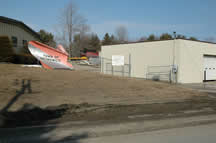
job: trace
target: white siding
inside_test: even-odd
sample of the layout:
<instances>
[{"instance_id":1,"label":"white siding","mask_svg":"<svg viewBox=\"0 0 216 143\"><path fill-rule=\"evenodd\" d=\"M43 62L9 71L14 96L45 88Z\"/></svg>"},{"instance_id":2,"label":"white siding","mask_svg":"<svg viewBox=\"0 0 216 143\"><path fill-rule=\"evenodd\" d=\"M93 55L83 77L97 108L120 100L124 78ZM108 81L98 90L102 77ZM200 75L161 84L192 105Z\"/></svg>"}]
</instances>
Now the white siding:
<instances>
[{"instance_id":1,"label":"white siding","mask_svg":"<svg viewBox=\"0 0 216 143\"><path fill-rule=\"evenodd\" d=\"M142 78L146 78L147 71L147 67L150 66L167 66L172 65L172 58L173 50L172 48L174 43L173 39L168 41L148 42L129 44L116 45L108 46L103 46L101 51L102 57L110 59L112 58L112 55L121 55L125 56L125 64L129 64L129 54L131 57L131 76L134 77ZM103 67L106 71L105 63Z\"/></svg>"},{"instance_id":2,"label":"white siding","mask_svg":"<svg viewBox=\"0 0 216 143\"><path fill-rule=\"evenodd\" d=\"M180 59L178 75L178 82L181 83L202 83L204 79L204 55L212 55L216 56L216 44L212 44L208 43L194 41L184 40L179 40L181 41L179 47L180 45Z\"/></svg>"},{"instance_id":3,"label":"white siding","mask_svg":"<svg viewBox=\"0 0 216 143\"><path fill-rule=\"evenodd\" d=\"M133 77L144 78L146 78L147 70L148 66L168 66L172 65L173 57L173 50L172 48L174 44L174 41L170 40L171 41L166 41L150 42L135 44L131 53L132 74Z\"/></svg>"},{"instance_id":4,"label":"white siding","mask_svg":"<svg viewBox=\"0 0 216 143\"><path fill-rule=\"evenodd\" d=\"M173 65L173 49L175 52L175 63L178 67L177 78L177 83L202 83L204 79L204 55L216 56L216 44L195 41L185 40L178 39L178 40L157 41L153 42L145 42L141 43L127 44L108 46L102 46L101 56L107 58L111 59L112 55L122 55L126 57L126 63L128 64L129 59L129 55L131 55L131 66L132 70L131 71L132 77L146 78L147 68L149 66L164 66ZM106 68L104 65L104 69Z\"/></svg>"}]
</instances>

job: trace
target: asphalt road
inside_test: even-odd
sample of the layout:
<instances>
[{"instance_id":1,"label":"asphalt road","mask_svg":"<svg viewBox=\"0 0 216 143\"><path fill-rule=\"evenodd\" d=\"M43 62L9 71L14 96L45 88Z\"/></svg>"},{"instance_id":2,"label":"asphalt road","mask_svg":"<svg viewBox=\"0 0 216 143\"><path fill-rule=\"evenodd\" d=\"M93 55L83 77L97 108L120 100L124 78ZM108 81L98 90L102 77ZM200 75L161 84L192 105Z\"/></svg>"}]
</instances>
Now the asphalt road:
<instances>
[{"instance_id":1,"label":"asphalt road","mask_svg":"<svg viewBox=\"0 0 216 143\"><path fill-rule=\"evenodd\" d=\"M70 122L62 124L46 125L28 127L10 128L0 128L0 143L41 143L122 143L120 142L127 143L180 143L216 143L216 114L211 114L213 115L208 115L178 118L171 118L160 120L144 120L129 122L122 123L118 123L78 122Z\"/></svg>"},{"instance_id":2,"label":"asphalt road","mask_svg":"<svg viewBox=\"0 0 216 143\"><path fill-rule=\"evenodd\" d=\"M151 132L142 133L125 135L115 136L103 137L97 138L93 138L81 140L78 142L83 143L215 143L216 141L216 124L211 124L209 125L197 126L193 127L177 128L173 129L163 130ZM67 143L73 143L73 141L69 142Z\"/></svg>"}]
</instances>

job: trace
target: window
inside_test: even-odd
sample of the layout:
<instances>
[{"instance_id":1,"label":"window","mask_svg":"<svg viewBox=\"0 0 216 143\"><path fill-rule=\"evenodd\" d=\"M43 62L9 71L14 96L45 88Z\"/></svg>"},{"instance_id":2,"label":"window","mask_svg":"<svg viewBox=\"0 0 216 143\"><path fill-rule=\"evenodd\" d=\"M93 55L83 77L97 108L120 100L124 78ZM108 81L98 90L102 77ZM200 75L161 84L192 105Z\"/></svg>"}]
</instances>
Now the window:
<instances>
[{"instance_id":1,"label":"window","mask_svg":"<svg viewBox=\"0 0 216 143\"><path fill-rule=\"evenodd\" d=\"M17 47L17 37L12 36L12 41L13 47Z\"/></svg>"}]
</instances>

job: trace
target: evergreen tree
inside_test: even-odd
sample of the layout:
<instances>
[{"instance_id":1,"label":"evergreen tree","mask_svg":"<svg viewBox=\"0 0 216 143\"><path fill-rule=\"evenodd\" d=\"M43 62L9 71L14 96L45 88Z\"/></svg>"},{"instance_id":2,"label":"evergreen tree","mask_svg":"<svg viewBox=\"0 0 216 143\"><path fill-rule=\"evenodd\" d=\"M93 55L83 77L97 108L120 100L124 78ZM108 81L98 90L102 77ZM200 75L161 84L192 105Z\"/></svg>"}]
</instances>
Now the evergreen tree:
<instances>
[{"instance_id":1,"label":"evergreen tree","mask_svg":"<svg viewBox=\"0 0 216 143\"><path fill-rule=\"evenodd\" d=\"M156 40L156 38L154 34L151 34L147 39L148 41L152 41Z\"/></svg>"},{"instance_id":2,"label":"evergreen tree","mask_svg":"<svg viewBox=\"0 0 216 143\"><path fill-rule=\"evenodd\" d=\"M101 45L100 40L96 34L92 34L89 42L89 48L93 50L99 51L101 49Z\"/></svg>"},{"instance_id":3,"label":"evergreen tree","mask_svg":"<svg viewBox=\"0 0 216 143\"><path fill-rule=\"evenodd\" d=\"M118 42L117 38L113 35L112 34L110 38L111 42L112 45L120 43L121 42Z\"/></svg>"},{"instance_id":4,"label":"evergreen tree","mask_svg":"<svg viewBox=\"0 0 216 143\"><path fill-rule=\"evenodd\" d=\"M182 35L177 35L177 39L187 39L186 36Z\"/></svg>"},{"instance_id":5,"label":"evergreen tree","mask_svg":"<svg viewBox=\"0 0 216 143\"><path fill-rule=\"evenodd\" d=\"M108 33L106 33L103 39L102 44L103 45L108 45L112 44L112 41Z\"/></svg>"},{"instance_id":6,"label":"evergreen tree","mask_svg":"<svg viewBox=\"0 0 216 143\"><path fill-rule=\"evenodd\" d=\"M41 29L38 33L40 36L41 42L47 45L54 47L56 47L56 42L55 42L53 34L45 31L46 30Z\"/></svg>"},{"instance_id":7,"label":"evergreen tree","mask_svg":"<svg viewBox=\"0 0 216 143\"><path fill-rule=\"evenodd\" d=\"M191 37L188 39L195 41L197 41L197 38L193 37Z\"/></svg>"},{"instance_id":8,"label":"evergreen tree","mask_svg":"<svg viewBox=\"0 0 216 143\"><path fill-rule=\"evenodd\" d=\"M165 33L160 36L160 40L171 40L172 39L172 35L168 34L169 33Z\"/></svg>"}]
</instances>

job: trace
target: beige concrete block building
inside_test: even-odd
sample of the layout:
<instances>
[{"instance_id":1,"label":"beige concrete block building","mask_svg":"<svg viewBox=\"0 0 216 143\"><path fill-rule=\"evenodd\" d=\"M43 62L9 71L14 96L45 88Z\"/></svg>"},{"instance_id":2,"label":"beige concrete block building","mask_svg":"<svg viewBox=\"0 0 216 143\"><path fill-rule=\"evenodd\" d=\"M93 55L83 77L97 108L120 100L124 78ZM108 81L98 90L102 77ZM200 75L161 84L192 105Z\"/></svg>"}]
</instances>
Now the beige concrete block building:
<instances>
[{"instance_id":1,"label":"beige concrete block building","mask_svg":"<svg viewBox=\"0 0 216 143\"><path fill-rule=\"evenodd\" d=\"M8 36L11 41L13 45L14 51L15 49L16 54L19 54L22 49L22 48L26 47L28 42L32 40L40 41L40 37L38 33L31 29L30 27L23 23L23 22L12 19L5 17L0 16L0 36Z\"/></svg>"},{"instance_id":2,"label":"beige concrete block building","mask_svg":"<svg viewBox=\"0 0 216 143\"><path fill-rule=\"evenodd\" d=\"M148 42L144 42L127 44L104 46L102 47L100 55L102 57L101 64L101 71L104 73L109 73L110 69L112 69L112 74L117 74L113 69L121 67L125 71L124 66L129 64L128 74L130 72L129 76L139 78L151 79L162 80L167 80L172 82L183 83L201 83L207 80L216 80L216 44L207 42L186 40L182 39L177 39L173 40L158 41ZM117 66L111 66L111 68L107 65L112 65L112 58L117 55L120 56L124 56L124 63L126 65L115 67Z\"/></svg>"}]
</instances>

